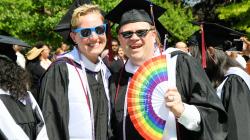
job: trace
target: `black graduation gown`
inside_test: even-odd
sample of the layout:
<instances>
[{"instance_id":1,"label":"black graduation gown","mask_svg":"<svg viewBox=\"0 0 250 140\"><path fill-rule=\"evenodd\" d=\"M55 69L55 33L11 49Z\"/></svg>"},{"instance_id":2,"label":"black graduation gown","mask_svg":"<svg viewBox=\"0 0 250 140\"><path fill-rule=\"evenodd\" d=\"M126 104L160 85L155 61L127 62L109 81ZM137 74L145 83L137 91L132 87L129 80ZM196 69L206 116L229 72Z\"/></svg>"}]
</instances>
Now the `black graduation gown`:
<instances>
[{"instance_id":1,"label":"black graduation gown","mask_svg":"<svg viewBox=\"0 0 250 140\"><path fill-rule=\"evenodd\" d=\"M112 61L108 59L110 58L107 56L105 56L102 60L104 63L108 68L110 71L110 66Z\"/></svg>"},{"instance_id":2,"label":"black graduation gown","mask_svg":"<svg viewBox=\"0 0 250 140\"><path fill-rule=\"evenodd\" d=\"M103 140L107 139L108 135L108 117L109 117L107 112L109 111L108 105L108 101L106 97L104 86L102 82L102 77L100 71L99 73L94 73L90 71L87 70L87 76L90 88L91 95L92 97L94 114L95 126L95 139L98 140ZM95 77L96 74L99 76L97 76L98 82Z\"/></svg>"},{"instance_id":3,"label":"black graduation gown","mask_svg":"<svg viewBox=\"0 0 250 140\"><path fill-rule=\"evenodd\" d=\"M69 122L69 108L68 93L69 75L66 63L73 63L67 59L61 59L52 64L48 70L45 74L42 79L39 97L39 104L44 115L44 118L47 125L46 126L48 133L49 138L55 140L69 140L69 132L68 128ZM96 140L104 140L108 138L108 112L109 112L107 100L102 82L98 82L94 80L93 73L89 72L86 72L92 98L95 122L94 121L95 129L95 136ZM79 68L80 66L79 64L74 62L74 65Z\"/></svg>"},{"instance_id":4,"label":"black graduation gown","mask_svg":"<svg viewBox=\"0 0 250 140\"><path fill-rule=\"evenodd\" d=\"M250 91L248 87L241 77L237 75L229 75L227 80L226 81L222 90L223 91L222 96L222 101L225 108L228 114L228 135L227 140L250 140Z\"/></svg>"},{"instance_id":5,"label":"black graduation gown","mask_svg":"<svg viewBox=\"0 0 250 140\"><path fill-rule=\"evenodd\" d=\"M201 116L201 130L198 132L191 131L186 129L183 125L177 122L177 136L179 140L220 140L225 139L227 134L226 129L226 124L227 116L223 106L204 71L200 65L195 59L188 55L180 52L176 53L174 52L171 56L178 54L176 65L176 85L184 103L195 105L199 111ZM115 74L111 77L110 92L113 110L112 115L112 126L115 137L120 140L124 137L122 135L123 131L122 127L123 119L123 111L124 103L128 80L132 75L132 74L125 72L123 68L122 72L122 76L119 76L119 74ZM143 139L138 133L135 129L129 117L127 115L126 120L126 137L128 140L132 139L136 140ZM116 87L120 77L121 77L120 84L119 92L116 100Z\"/></svg>"},{"instance_id":6,"label":"black graduation gown","mask_svg":"<svg viewBox=\"0 0 250 140\"><path fill-rule=\"evenodd\" d=\"M36 115L32 108L30 104L25 105L19 101L15 100L14 98L9 95L0 95L0 98L3 102L8 111L15 121L22 129L29 138L31 140L35 140L38 133L39 125L37 124L42 123L43 125L43 122L39 122L37 117L40 117ZM5 138L4 134L0 133L0 140L6 139L8 138ZM0 130L1 132L1 128ZM41 124L40 125L41 127Z\"/></svg>"},{"instance_id":7,"label":"black graduation gown","mask_svg":"<svg viewBox=\"0 0 250 140\"><path fill-rule=\"evenodd\" d=\"M124 63L122 59L118 58L117 60L113 60L110 65L110 71L113 73L118 73L124 65Z\"/></svg>"},{"instance_id":8,"label":"black graduation gown","mask_svg":"<svg viewBox=\"0 0 250 140\"><path fill-rule=\"evenodd\" d=\"M45 72L46 71L40 64L40 60L36 59L32 61L28 61L26 68L30 74L31 78L31 88L30 90L37 102L38 98L38 95L40 83L40 79Z\"/></svg>"}]
</instances>

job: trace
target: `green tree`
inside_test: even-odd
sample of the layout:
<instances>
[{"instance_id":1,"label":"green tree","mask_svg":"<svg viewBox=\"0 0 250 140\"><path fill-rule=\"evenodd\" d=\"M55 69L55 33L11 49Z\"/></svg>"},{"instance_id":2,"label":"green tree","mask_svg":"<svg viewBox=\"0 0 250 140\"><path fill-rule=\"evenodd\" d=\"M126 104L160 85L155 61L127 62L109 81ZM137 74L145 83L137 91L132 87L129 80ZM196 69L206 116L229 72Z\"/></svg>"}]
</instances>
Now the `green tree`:
<instances>
[{"instance_id":1,"label":"green tree","mask_svg":"<svg viewBox=\"0 0 250 140\"><path fill-rule=\"evenodd\" d=\"M72 0L55 1L47 0L1 0L0 13L0 30L8 33L13 36L20 38L32 45L36 42L40 40L51 45L59 44L58 42L63 39L56 33L53 30L55 26L63 15L67 11L67 7L72 3Z\"/></svg>"},{"instance_id":2,"label":"green tree","mask_svg":"<svg viewBox=\"0 0 250 140\"><path fill-rule=\"evenodd\" d=\"M188 8L186 8L180 3L174 4L176 3L171 2L171 0L166 1L152 0L154 2L158 5L162 6L163 7L168 10L158 19L161 21L161 22L170 33L171 33L172 37L170 41L172 42L172 44L177 41L184 41L195 32L198 28L192 25L190 22L194 20L192 13L192 10Z\"/></svg>"},{"instance_id":3,"label":"green tree","mask_svg":"<svg viewBox=\"0 0 250 140\"><path fill-rule=\"evenodd\" d=\"M4 31L27 42L31 45L40 40L41 40L51 45L55 48L59 46L60 42L63 41L62 37L54 31L55 26L57 25L62 17L67 11L69 7L73 2L75 0L1 0L0 11L0 34ZM189 21L195 20L192 14L192 9L186 7L179 1L174 3L173 0L150 0L154 3L163 7L168 10L159 18L160 21L171 34L170 42L174 43L176 41L182 40L186 40L192 33L199 28L193 26ZM242 2L236 3L230 3L224 7L220 7L216 10L220 20L230 22L233 27L237 29L246 31L249 35L250 31L250 18L249 14L250 0L242 0ZM116 6L122 0L92 0L93 3L99 4L103 11L106 13ZM112 33L115 34L114 28Z\"/></svg>"},{"instance_id":4,"label":"green tree","mask_svg":"<svg viewBox=\"0 0 250 140\"><path fill-rule=\"evenodd\" d=\"M233 28L243 31L245 31L248 37L250 37L250 4L250 0L242 0L242 2L238 3L234 3L219 7L216 12L218 13L218 15L219 19L230 23L231 24Z\"/></svg>"},{"instance_id":5,"label":"green tree","mask_svg":"<svg viewBox=\"0 0 250 140\"><path fill-rule=\"evenodd\" d=\"M187 39L196 29L197 31L197 27L195 27L189 22L193 20L192 13L191 9L186 8L185 9L183 5L179 4L177 4L177 5L172 2L170 2L163 0L150 0L154 3L161 6L162 7L167 9L167 10L159 19L159 20L171 34L170 37L169 43L173 44L176 41L183 40L183 41ZM96 3L99 4L104 11L107 12L114 8L121 0L95 0ZM115 28L113 28L112 33L112 34L116 35Z\"/></svg>"},{"instance_id":6,"label":"green tree","mask_svg":"<svg viewBox=\"0 0 250 140\"><path fill-rule=\"evenodd\" d=\"M93 0L93 3L100 5L101 9L106 13L107 13L119 3L122 1L120 0Z\"/></svg>"}]
</instances>

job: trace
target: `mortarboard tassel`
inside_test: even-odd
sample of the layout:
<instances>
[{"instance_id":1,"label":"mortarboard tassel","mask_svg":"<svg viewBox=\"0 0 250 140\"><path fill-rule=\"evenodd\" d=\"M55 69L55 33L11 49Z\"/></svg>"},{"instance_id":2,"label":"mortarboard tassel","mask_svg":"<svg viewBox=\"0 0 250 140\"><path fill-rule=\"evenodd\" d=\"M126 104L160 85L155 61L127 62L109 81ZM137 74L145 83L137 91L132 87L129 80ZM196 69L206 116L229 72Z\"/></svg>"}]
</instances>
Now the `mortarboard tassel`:
<instances>
[{"instance_id":1,"label":"mortarboard tassel","mask_svg":"<svg viewBox=\"0 0 250 140\"><path fill-rule=\"evenodd\" d=\"M148 1L150 4L150 12L153 23L153 25L157 31L157 29L156 28L154 16L153 7L152 1L151 3L149 0ZM161 56L162 55L162 51L163 51L161 48L161 43L159 39L156 39L156 41L158 45L157 46L160 51Z\"/></svg>"},{"instance_id":2,"label":"mortarboard tassel","mask_svg":"<svg viewBox=\"0 0 250 140\"><path fill-rule=\"evenodd\" d=\"M154 16L153 9L153 4L149 1L148 1L150 4L150 12L153 23L153 26L156 27L155 24Z\"/></svg>"},{"instance_id":3,"label":"mortarboard tassel","mask_svg":"<svg viewBox=\"0 0 250 140\"><path fill-rule=\"evenodd\" d=\"M205 43L204 33L203 24L200 25L201 31L201 39L202 43L201 41L202 45L201 43L202 51L202 67L205 68L207 67L206 62L206 56Z\"/></svg>"}]
</instances>

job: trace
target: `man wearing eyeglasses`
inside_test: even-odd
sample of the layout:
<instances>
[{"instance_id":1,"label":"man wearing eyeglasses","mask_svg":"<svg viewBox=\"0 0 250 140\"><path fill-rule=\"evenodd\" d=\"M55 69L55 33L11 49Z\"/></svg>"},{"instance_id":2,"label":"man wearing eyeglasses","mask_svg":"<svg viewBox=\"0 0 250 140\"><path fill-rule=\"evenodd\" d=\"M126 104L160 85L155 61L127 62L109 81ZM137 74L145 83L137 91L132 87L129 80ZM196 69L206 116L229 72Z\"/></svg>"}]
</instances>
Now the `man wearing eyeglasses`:
<instances>
[{"instance_id":1,"label":"man wearing eyeglasses","mask_svg":"<svg viewBox=\"0 0 250 140\"><path fill-rule=\"evenodd\" d=\"M227 117L224 109L203 69L195 59L183 52L175 50L168 50L162 54L170 55L167 63L168 77L168 81L165 93L158 93L160 94L164 94L162 101L157 102L166 106L169 111L168 115L166 115L166 125L165 123L162 139L171 140L220 140L225 139L227 133L224 128L225 126ZM155 51L155 45L157 37L156 28L152 17L150 17L150 8L145 7L141 7L142 3L146 3L149 1L139 0L135 1L131 0L124 0L112 11L107 15L118 17L119 20L113 20L119 22L118 31L118 38L120 43L129 59L125 65L124 69L120 71L117 75L112 76L111 81L110 92L113 110L112 128L113 128L116 139L123 140L141 140L146 138L145 135L156 135L152 129L152 134L145 134L143 129L151 129L141 124L150 124L153 129L153 122L141 122L137 120L142 114L144 119L150 121L154 116L147 115L150 110L150 104L145 105L143 100L136 101L144 105L141 106L136 106L141 109L138 116L129 114L128 110L133 107L132 103L127 100L129 92L131 96L143 96L137 92L133 92L129 87L134 75L142 64L148 60L156 56ZM124 6L131 7L126 10L119 10L124 8ZM148 112L144 110L143 106L148 106ZM138 111L140 109L133 108L134 112ZM152 96L145 94L148 98ZM155 88L153 87L147 87L148 89ZM174 77L174 80L170 79L170 77ZM120 15L116 13L120 11Z\"/></svg>"},{"instance_id":2,"label":"man wearing eyeglasses","mask_svg":"<svg viewBox=\"0 0 250 140\"><path fill-rule=\"evenodd\" d=\"M53 63L45 74L42 79L39 98L39 103L44 114L46 123L48 123L47 127L49 138L52 140L108 140L108 133L110 114L110 110L108 80L110 73L108 69L99 56L105 47L107 40L105 30L106 32L106 24L98 6L90 4L86 4L74 10L71 21L71 25L72 29L70 35L72 39L76 44L72 51L62 55Z\"/></svg>"},{"instance_id":3,"label":"man wearing eyeglasses","mask_svg":"<svg viewBox=\"0 0 250 140\"><path fill-rule=\"evenodd\" d=\"M119 31L119 35L118 37L122 46L126 46L124 49L126 54L127 54L131 61L135 63L135 65L136 65L140 66L144 61L149 59L150 58L154 55L154 47L155 39L157 35L156 31L152 25L147 22L136 22L134 23L126 24L120 27Z\"/></svg>"}]
</instances>

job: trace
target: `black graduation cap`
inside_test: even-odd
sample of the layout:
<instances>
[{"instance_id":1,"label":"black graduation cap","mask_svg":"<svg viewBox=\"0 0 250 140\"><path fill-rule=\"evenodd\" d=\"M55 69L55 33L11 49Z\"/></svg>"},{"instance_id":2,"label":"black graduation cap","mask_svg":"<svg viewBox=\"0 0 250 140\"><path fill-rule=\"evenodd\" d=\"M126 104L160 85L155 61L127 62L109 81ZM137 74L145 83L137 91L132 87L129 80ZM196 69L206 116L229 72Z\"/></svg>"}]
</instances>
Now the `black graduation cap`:
<instances>
[{"instance_id":1,"label":"black graduation cap","mask_svg":"<svg viewBox=\"0 0 250 140\"><path fill-rule=\"evenodd\" d=\"M243 43L240 39L241 36L245 36L246 35L242 33L232 29L216 23L204 22L195 22L192 24L201 25L201 24L203 25L204 35L205 45L207 46L211 46L224 51L231 50L236 50L241 51L242 49Z\"/></svg>"},{"instance_id":2,"label":"black graduation cap","mask_svg":"<svg viewBox=\"0 0 250 140\"><path fill-rule=\"evenodd\" d=\"M17 57L15 52L13 48L13 45L18 45L26 47L31 47L28 44L16 38L8 36L2 35L0 35L0 58L10 59L11 60L15 62Z\"/></svg>"},{"instance_id":3,"label":"black graduation cap","mask_svg":"<svg viewBox=\"0 0 250 140\"><path fill-rule=\"evenodd\" d=\"M243 36L244 36L244 34L227 27L221 25L216 23L204 22L191 22L195 25L197 25L201 26L201 30L199 33L199 31L193 34L188 41L188 45L196 45L200 47L201 48L202 56L202 64L203 68L206 68L206 53L205 51L206 47L212 46L213 47L225 51L234 49L240 51L242 50L243 42L240 41L240 37Z\"/></svg>"},{"instance_id":4,"label":"black graduation cap","mask_svg":"<svg viewBox=\"0 0 250 140\"><path fill-rule=\"evenodd\" d=\"M122 2L121 2L105 16L107 19L115 23L118 23L119 25L120 26L129 22L134 21L145 21L150 23L153 25L155 25L162 39L165 35L166 34L168 34L168 32L163 25L159 22L158 18L167 10L155 4L154 4L148 0L122 0ZM135 9L137 10L132 10Z\"/></svg>"},{"instance_id":5,"label":"black graduation cap","mask_svg":"<svg viewBox=\"0 0 250 140\"><path fill-rule=\"evenodd\" d=\"M31 47L26 43L25 42L13 37L2 35L0 35L0 43L6 44L17 45L25 47Z\"/></svg>"},{"instance_id":6,"label":"black graduation cap","mask_svg":"<svg viewBox=\"0 0 250 140\"><path fill-rule=\"evenodd\" d=\"M189 47L194 45L199 46L200 46L201 42L201 35L200 31L197 31L193 33L187 40L187 44Z\"/></svg>"},{"instance_id":7,"label":"black graduation cap","mask_svg":"<svg viewBox=\"0 0 250 140\"><path fill-rule=\"evenodd\" d=\"M154 4L148 0L122 0L120 3L107 14L106 14L105 18L114 23L118 23L119 25L117 29L119 29L121 25L128 23L140 21L144 21L156 26L156 30L157 29L160 36L160 40L163 45L164 43L164 39L165 34L168 34L167 30L164 27L157 19L167 10L163 8ZM111 49L111 43L109 40L111 40L110 28L108 28L109 32L107 36L108 37L108 44L110 60L112 60L112 56L113 56Z\"/></svg>"},{"instance_id":8,"label":"black graduation cap","mask_svg":"<svg viewBox=\"0 0 250 140\"><path fill-rule=\"evenodd\" d=\"M157 29L158 33L160 37L160 40L163 45L167 45L165 44L164 43L164 39L168 39L168 37L174 36L168 31L167 30L162 24L161 24L159 20L156 20L155 23L155 25ZM163 46L166 47L168 46ZM165 43L167 43L166 41Z\"/></svg>"},{"instance_id":9,"label":"black graduation cap","mask_svg":"<svg viewBox=\"0 0 250 140\"><path fill-rule=\"evenodd\" d=\"M108 19L115 23L117 23L119 24L121 20L121 18L124 13L133 9L142 9L146 11L150 16L151 14L151 6L153 6L153 13L155 18L157 19L167 10L159 6L154 4L148 0L122 0L122 2L121 2L105 16ZM128 18L136 18L136 17L132 15Z\"/></svg>"},{"instance_id":10,"label":"black graduation cap","mask_svg":"<svg viewBox=\"0 0 250 140\"><path fill-rule=\"evenodd\" d=\"M90 4L91 2L91 0L75 0L73 4L70 7L66 14L62 17L60 22L59 23L55 28L54 31L58 32L64 39L64 40L69 41L72 43L73 42L70 37L69 35L71 30L71 21L72 15L75 9L79 7L84 4Z\"/></svg>"}]
</instances>

